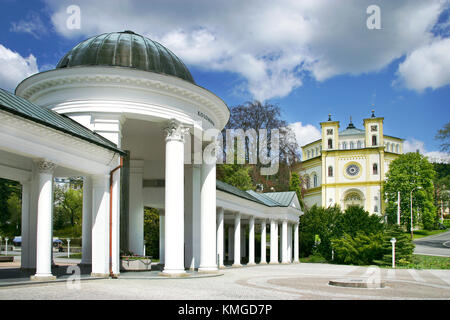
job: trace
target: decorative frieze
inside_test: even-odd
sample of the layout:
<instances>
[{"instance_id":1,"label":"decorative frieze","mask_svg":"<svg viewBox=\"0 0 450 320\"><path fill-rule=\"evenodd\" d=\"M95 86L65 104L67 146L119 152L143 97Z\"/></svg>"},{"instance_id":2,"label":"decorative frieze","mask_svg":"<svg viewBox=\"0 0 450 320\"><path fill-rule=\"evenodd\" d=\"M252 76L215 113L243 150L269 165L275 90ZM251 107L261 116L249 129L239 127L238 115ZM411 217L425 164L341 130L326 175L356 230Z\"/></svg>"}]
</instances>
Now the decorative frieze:
<instances>
[{"instance_id":1,"label":"decorative frieze","mask_svg":"<svg viewBox=\"0 0 450 320\"><path fill-rule=\"evenodd\" d=\"M39 173L43 173L52 174L55 168L56 168L56 164L46 160L38 160L36 161L35 162Z\"/></svg>"}]
</instances>

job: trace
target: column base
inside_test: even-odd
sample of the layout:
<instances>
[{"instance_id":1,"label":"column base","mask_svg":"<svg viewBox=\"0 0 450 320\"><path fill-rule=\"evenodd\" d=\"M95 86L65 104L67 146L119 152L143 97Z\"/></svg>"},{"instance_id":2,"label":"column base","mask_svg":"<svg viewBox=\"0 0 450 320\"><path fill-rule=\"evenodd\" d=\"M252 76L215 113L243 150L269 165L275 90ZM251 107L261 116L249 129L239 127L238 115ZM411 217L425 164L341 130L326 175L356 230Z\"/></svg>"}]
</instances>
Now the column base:
<instances>
[{"instance_id":1,"label":"column base","mask_svg":"<svg viewBox=\"0 0 450 320\"><path fill-rule=\"evenodd\" d=\"M269 262L270 265L277 265L280 263L278 262Z\"/></svg>"},{"instance_id":2,"label":"column base","mask_svg":"<svg viewBox=\"0 0 450 320\"><path fill-rule=\"evenodd\" d=\"M282 265L287 265L291 263L288 261L284 261L286 262L281 262Z\"/></svg>"},{"instance_id":3,"label":"column base","mask_svg":"<svg viewBox=\"0 0 450 320\"><path fill-rule=\"evenodd\" d=\"M242 264L232 264L232 268L238 268L242 267Z\"/></svg>"},{"instance_id":4,"label":"column base","mask_svg":"<svg viewBox=\"0 0 450 320\"><path fill-rule=\"evenodd\" d=\"M217 267L215 268L199 268L198 271L199 274L214 274L218 273L218 269Z\"/></svg>"},{"instance_id":5,"label":"column base","mask_svg":"<svg viewBox=\"0 0 450 320\"><path fill-rule=\"evenodd\" d=\"M267 262L266 261L262 261L258 264L263 265L267 265Z\"/></svg>"},{"instance_id":6,"label":"column base","mask_svg":"<svg viewBox=\"0 0 450 320\"><path fill-rule=\"evenodd\" d=\"M39 275L35 274L37 275L30 276L30 280L33 281L52 281L57 279L57 277L52 275L53 274L43 275Z\"/></svg>"},{"instance_id":7,"label":"column base","mask_svg":"<svg viewBox=\"0 0 450 320\"><path fill-rule=\"evenodd\" d=\"M158 274L159 276L170 277L176 278L179 277L189 277L190 275L191 274L184 272L186 271L180 272L169 272L171 273L165 272L163 271Z\"/></svg>"},{"instance_id":8,"label":"column base","mask_svg":"<svg viewBox=\"0 0 450 320\"><path fill-rule=\"evenodd\" d=\"M257 264L253 262L249 262L248 264L247 262L247 266L254 266Z\"/></svg>"},{"instance_id":9,"label":"column base","mask_svg":"<svg viewBox=\"0 0 450 320\"><path fill-rule=\"evenodd\" d=\"M109 278L110 274L108 273L96 273L92 272L90 276L92 277L101 278Z\"/></svg>"},{"instance_id":10,"label":"column base","mask_svg":"<svg viewBox=\"0 0 450 320\"><path fill-rule=\"evenodd\" d=\"M219 269L226 269L226 266L225 265L221 265L220 264Z\"/></svg>"},{"instance_id":11,"label":"column base","mask_svg":"<svg viewBox=\"0 0 450 320\"><path fill-rule=\"evenodd\" d=\"M294 261L291 263L296 264L300 264L300 261Z\"/></svg>"}]
</instances>

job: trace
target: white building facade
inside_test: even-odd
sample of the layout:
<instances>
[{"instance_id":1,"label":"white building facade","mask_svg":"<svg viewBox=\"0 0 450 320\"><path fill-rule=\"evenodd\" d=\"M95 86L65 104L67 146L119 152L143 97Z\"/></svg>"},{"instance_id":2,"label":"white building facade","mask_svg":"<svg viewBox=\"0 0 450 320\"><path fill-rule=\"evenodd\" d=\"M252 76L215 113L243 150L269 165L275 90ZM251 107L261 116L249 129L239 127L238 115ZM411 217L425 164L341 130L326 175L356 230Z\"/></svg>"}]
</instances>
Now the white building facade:
<instances>
[{"instance_id":1,"label":"white building facade","mask_svg":"<svg viewBox=\"0 0 450 320\"><path fill-rule=\"evenodd\" d=\"M350 205L360 205L371 214L382 214L383 210L382 187L390 162L397 158L399 154L403 153L403 139L385 135L383 131L383 117L375 117L374 110L370 118L363 119L364 129L359 129L354 126L351 119L346 129L339 131L340 125L339 121L332 121L330 114L328 121L321 123L322 138L302 147L302 161L300 173L303 177L305 190L304 201L308 208L314 205L326 207L337 205L344 209Z\"/></svg>"}]
</instances>

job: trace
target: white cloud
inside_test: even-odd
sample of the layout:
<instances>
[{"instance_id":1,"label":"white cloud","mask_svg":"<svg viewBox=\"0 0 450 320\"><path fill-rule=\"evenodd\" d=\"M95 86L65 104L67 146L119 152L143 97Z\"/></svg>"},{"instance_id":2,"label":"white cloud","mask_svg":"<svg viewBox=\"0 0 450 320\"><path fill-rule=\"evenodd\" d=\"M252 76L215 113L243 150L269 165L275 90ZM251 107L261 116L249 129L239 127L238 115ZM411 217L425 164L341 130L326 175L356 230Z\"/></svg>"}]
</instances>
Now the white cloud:
<instances>
[{"instance_id":1,"label":"white cloud","mask_svg":"<svg viewBox=\"0 0 450 320\"><path fill-rule=\"evenodd\" d=\"M429 43L433 38L432 29L445 6L444 2L438 0L430 1L414 0L376 1L381 8L381 30L368 30L366 26L366 8L374 1L364 0L335 1L315 0L284 0L276 1L262 0L196 1L154 0L150 1L116 0L72 0L68 1L46 0L52 14L52 21L56 31L68 38L82 35L87 37L104 32L119 31L130 29L160 42L169 48L189 65L208 70L231 72L238 74L244 81L240 84L255 98L261 100L288 95L294 88L302 85L302 78L307 71L319 82L340 74L351 74L355 75L382 70L394 60L411 53ZM70 30L66 28L67 6L77 4L81 9L81 30Z\"/></svg>"},{"instance_id":2,"label":"white cloud","mask_svg":"<svg viewBox=\"0 0 450 320\"><path fill-rule=\"evenodd\" d=\"M407 57L404 62L399 65L398 73L399 79L394 82L403 84L406 88L416 90L420 92L428 88L436 89L443 86L450 84L450 38L446 38L444 39L439 39L414 51L409 55Z\"/></svg>"},{"instance_id":3,"label":"white cloud","mask_svg":"<svg viewBox=\"0 0 450 320\"><path fill-rule=\"evenodd\" d=\"M413 138L405 141L403 145L403 152L405 153L412 152L416 152L417 150L422 154L427 157L430 162L439 162L450 163L450 154L439 151L427 151L425 147L425 143L422 141Z\"/></svg>"},{"instance_id":4,"label":"white cloud","mask_svg":"<svg viewBox=\"0 0 450 320\"><path fill-rule=\"evenodd\" d=\"M39 72L35 56L31 54L27 57L22 57L20 54L9 49L0 44L0 87L4 89L12 91L17 86L19 82L35 73Z\"/></svg>"},{"instance_id":5,"label":"white cloud","mask_svg":"<svg viewBox=\"0 0 450 320\"><path fill-rule=\"evenodd\" d=\"M289 125L295 134L297 141L297 142L300 147L317 140L321 138L321 132L318 128L313 125L309 124L303 125L302 122L296 122Z\"/></svg>"},{"instance_id":6,"label":"white cloud","mask_svg":"<svg viewBox=\"0 0 450 320\"><path fill-rule=\"evenodd\" d=\"M38 14L33 12L28 14L26 19L21 20L17 22L12 22L11 25L10 31L22 33L29 33L38 40L42 35L47 33L47 29Z\"/></svg>"}]
</instances>

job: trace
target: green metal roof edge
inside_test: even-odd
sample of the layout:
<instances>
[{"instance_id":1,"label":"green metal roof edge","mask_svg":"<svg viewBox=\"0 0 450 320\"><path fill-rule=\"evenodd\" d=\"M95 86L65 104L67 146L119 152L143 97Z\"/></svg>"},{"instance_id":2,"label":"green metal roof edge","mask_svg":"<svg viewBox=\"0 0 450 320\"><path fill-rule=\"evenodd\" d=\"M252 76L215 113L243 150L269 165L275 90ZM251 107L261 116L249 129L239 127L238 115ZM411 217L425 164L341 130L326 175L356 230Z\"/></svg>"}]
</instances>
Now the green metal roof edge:
<instances>
[{"instance_id":1,"label":"green metal roof edge","mask_svg":"<svg viewBox=\"0 0 450 320\"><path fill-rule=\"evenodd\" d=\"M281 206L285 207L289 207L296 193L295 191L287 191L285 192L275 192L265 193L266 196L279 203L280 203ZM281 203L277 196L278 195L290 195L290 197L286 199L290 203ZM275 196L275 198L272 197Z\"/></svg>"},{"instance_id":2,"label":"green metal roof edge","mask_svg":"<svg viewBox=\"0 0 450 320\"><path fill-rule=\"evenodd\" d=\"M38 123L56 130L70 135L89 142L118 153L119 153L125 156L126 152L118 148L111 142L105 138L98 134L83 126L69 117L57 113L47 108L47 110L57 116L65 119L71 121L74 125L79 127L82 130L87 131L91 134L95 135L99 139L104 141L103 143L77 133L67 129L58 126L38 118L29 115L14 109L14 108L5 105L0 102L0 109L12 114L16 115L33 122ZM43 108L19 96L13 94L1 88L0 90L13 97L28 105L33 107L42 109Z\"/></svg>"},{"instance_id":3,"label":"green metal roof edge","mask_svg":"<svg viewBox=\"0 0 450 320\"><path fill-rule=\"evenodd\" d=\"M258 199L254 197L247 192L239 189L233 186L222 181L216 179L216 189L223 191L227 193L232 194L239 197L264 205L266 205Z\"/></svg>"}]
</instances>

